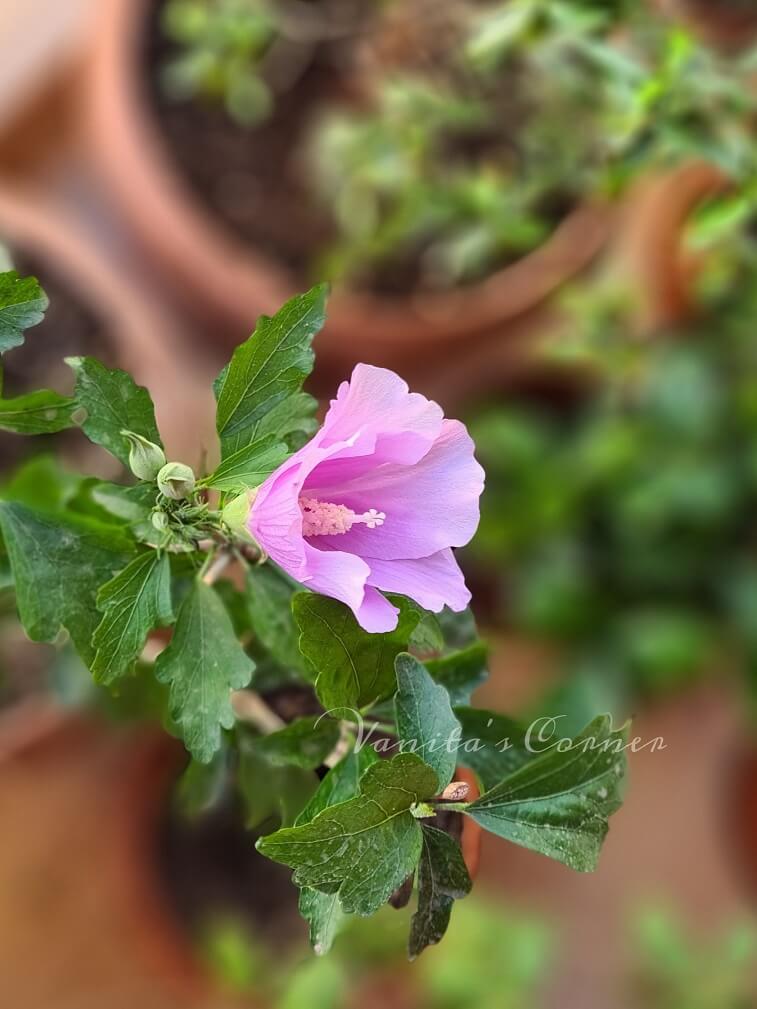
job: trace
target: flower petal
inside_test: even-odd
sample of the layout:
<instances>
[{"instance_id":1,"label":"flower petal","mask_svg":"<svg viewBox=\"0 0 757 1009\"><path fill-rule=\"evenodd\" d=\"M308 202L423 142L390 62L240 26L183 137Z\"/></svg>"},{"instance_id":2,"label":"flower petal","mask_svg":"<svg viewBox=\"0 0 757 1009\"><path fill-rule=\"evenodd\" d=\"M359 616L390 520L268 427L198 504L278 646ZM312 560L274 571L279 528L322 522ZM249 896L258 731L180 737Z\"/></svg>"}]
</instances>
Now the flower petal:
<instances>
[{"instance_id":1,"label":"flower petal","mask_svg":"<svg viewBox=\"0 0 757 1009\"><path fill-rule=\"evenodd\" d=\"M313 544L320 548L350 551L366 558L399 559L427 557L443 549L466 545L475 533L479 520L479 499L484 483L484 473L474 456L474 445L464 425L458 421L444 420L439 437L426 455L414 465L404 466L393 463L371 468L344 485L338 497L328 497L334 488L321 488L318 481L323 469L313 470L307 491L311 496L346 505L359 514L374 508L386 515L383 525L375 530L358 524L342 536L320 537Z\"/></svg>"},{"instance_id":2,"label":"flower petal","mask_svg":"<svg viewBox=\"0 0 757 1009\"><path fill-rule=\"evenodd\" d=\"M363 629L370 633L386 633L394 630L398 623L399 610L395 607L379 592L374 588L366 586L363 603L356 614L357 619Z\"/></svg>"},{"instance_id":3,"label":"flower petal","mask_svg":"<svg viewBox=\"0 0 757 1009\"><path fill-rule=\"evenodd\" d=\"M367 583L388 592L398 593L410 597L427 610L438 613L446 606L456 612L464 610L469 604L471 597L462 573L451 549L446 549L424 558L408 560L381 560L373 558L369 560L371 570Z\"/></svg>"},{"instance_id":4,"label":"flower petal","mask_svg":"<svg viewBox=\"0 0 757 1009\"><path fill-rule=\"evenodd\" d=\"M317 550L306 541L304 545L307 573L303 581L306 586L314 591L341 601L350 607L357 616L364 602L366 581L370 571L368 564L356 555L339 551L325 551Z\"/></svg>"},{"instance_id":5,"label":"flower petal","mask_svg":"<svg viewBox=\"0 0 757 1009\"><path fill-rule=\"evenodd\" d=\"M306 479L319 464L330 458L342 455L349 456L372 453L375 443L375 434L368 432L357 432L349 439L324 446L320 431L312 440L290 458L261 485L251 508L247 524L252 535L277 564L298 581L304 581L307 575L307 561L302 534L302 516L299 504L299 497Z\"/></svg>"},{"instance_id":6,"label":"flower petal","mask_svg":"<svg viewBox=\"0 0 757 1009\"><path fill-rule=\"evenodd\" d=\"M334 441L343 441L354 435L357 430L375 437L375 447L371 458L349 463L340 458L319 466L318 479L319 486L336 487L343 485L345 481L381 464L391 462L408 465L415 463L427 453L441 432L444 413L438 404L417 393L410 393L407 383L390 370L359 363L353 371L350 381L342 383L325 419L322 432L322 444L329 445Z\"/></svg>"},{"instance_id":7,"label":"flower petal","mask_svg":"<svg viewBox=\"0 0 757 1009\"><path fill-rule=\"evenodd\" d=\"M367 563L354 555L337 551L319 551L306 542L308 576L306 584L308 588L341 601L350 607L359 623L368 633L381 633L391 631L397 626L399 610L373 588L365 584L370 571Z\"/></svg>"}]
</instances>

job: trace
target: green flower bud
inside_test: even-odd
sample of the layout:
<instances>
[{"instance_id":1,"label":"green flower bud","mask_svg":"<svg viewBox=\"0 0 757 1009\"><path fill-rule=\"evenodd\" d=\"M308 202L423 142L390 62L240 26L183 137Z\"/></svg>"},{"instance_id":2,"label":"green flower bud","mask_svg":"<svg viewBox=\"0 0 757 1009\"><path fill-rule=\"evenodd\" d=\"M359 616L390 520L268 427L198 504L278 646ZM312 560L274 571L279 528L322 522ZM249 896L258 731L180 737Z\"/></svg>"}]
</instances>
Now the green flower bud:
<instances>
[{"instance_id":1,"label":"green flower bud","mask_svg":"<svg viewBox=\"0 0 757 1009\"><path fill-rule=\"evenodd\" d=\"M121 433L130 443L129 466L132 472L138 479L149 482L154 481L162 467L166 465L165 455L161 447L151 442L142 436L124 429Z\"/></svg>"},{"instance_id":2,"label":"green flower bud","mask_svg":"<svg viewBox=\"0 0 757 1009\"><path fill-rule=\"evenodd\" d=\"M252 537L247 528L247 520L251 506L255 498L257 490L243 492L226 504L221 513L222 520L238 537L254 542Z\"/></svg>"},{"instance_id":3,"label":"green flower bud","mask_svg":"<svg viewBox=\"0 0 757 1009\"><path fill-rule=\"evenodd\" d=\"M163 466L157 474L157 484L162 494L174 500L182 500L191 495L195 487L195 475L190 467L182 463L172 462Z\"/></svg>"},{"instance_id":4,"label":"green flower bud","mask_svg":"<svg viewBox=\"0 0 757 1009\"><path fill-rule=\"evenodd\" d=\"M159 511L154 511L151 515L151 523L155 529L162 532L166 530L168 527L169 522L168 517L165 512Z\"/></svg>"}]
</instances>

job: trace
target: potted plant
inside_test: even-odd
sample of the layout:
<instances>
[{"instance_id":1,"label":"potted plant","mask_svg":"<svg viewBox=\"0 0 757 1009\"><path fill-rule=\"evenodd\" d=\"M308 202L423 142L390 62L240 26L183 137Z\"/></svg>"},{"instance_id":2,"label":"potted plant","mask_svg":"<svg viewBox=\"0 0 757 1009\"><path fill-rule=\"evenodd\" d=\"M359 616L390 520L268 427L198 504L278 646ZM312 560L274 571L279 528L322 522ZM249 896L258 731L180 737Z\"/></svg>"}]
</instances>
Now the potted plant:
<instances>
[{"instance_id":1,"label":"potted plant","mask_svg":"<svg viewBox=\"0 0 757 1009\"><path fill-rule=\"evenodd\" d=\"M609 12L577 2L554 4L531 0L483 5L456 3L430 18L426 3L383 5L373 20L335 28L329 19L330 3L316 4L308 43L301 10L283 4L279 21L267 5L182 3L152 5L111 0L103 8L87 89L96 156L133 223L187 296L202 302L213 318L229 317L235 331L253 308L273 309L324 262L338 284L321 355L342 369L362 354L377 364L410 367L423 374L474 350L481 337L513 334L513 351L499 369L507 374L534 330L522 320L596 253L607 234L606 204L639 168L682 155L680 123L696 116L708 125L700 144L730 160L734 95L748 104L740 67L725 64L651 16L617 4ZM273 71L298 50L295 76ZM425 43L404 48L393 42L409 34ZM417 65L417 53L430 51L428 61Z\"/></svg>"},{"instance_id":2,"label":"potted plant","mask_svg":"<svg viewBox=\"0 0 757 1009\"><path fill-rule=\"evenodd\" d=\"M215 385L220 462L208 473L166 458L149 393L122 370L108 368L91 356L67 358L76 382L71 396L44 389L0 401L2 424L25 434L80 427L82 435L122 464L122 482L49 469L46 481L15 479L0 502L3 578L31 640L68 644L98 685L96 696L122 715L156 719L186 747L188 764L177 785L184 807L210 817L232 795L250 832L244 859L267 858L292 870L315 951L326 953L345 919L408 903L416 878L419 902L410 924L410 957L442 939L455 900L468 894L480 827L587 872L594 867L625 777L626 732L601 715L573 739L530 741L529 731L506 717L470 707L471 690L486 674L486 654L467 608L470 596L452 552L475 533L483 474L466 430L389 371L360 364L339 390L319 431L302 385L313 365L312 340L325 321L325 287L294 298L237 348ZM17 347L42 316L47 301L37 281L10 271L0 277L0 347ZM168 804L170 736L152 732L162 770L151 773L145 756L135 780L151 780L150 802ZM113 800L126 823L136 793L121 807L117 788ZM437 507L429 513L429 480L436 488Z\"/></svg>"}]
</instances>

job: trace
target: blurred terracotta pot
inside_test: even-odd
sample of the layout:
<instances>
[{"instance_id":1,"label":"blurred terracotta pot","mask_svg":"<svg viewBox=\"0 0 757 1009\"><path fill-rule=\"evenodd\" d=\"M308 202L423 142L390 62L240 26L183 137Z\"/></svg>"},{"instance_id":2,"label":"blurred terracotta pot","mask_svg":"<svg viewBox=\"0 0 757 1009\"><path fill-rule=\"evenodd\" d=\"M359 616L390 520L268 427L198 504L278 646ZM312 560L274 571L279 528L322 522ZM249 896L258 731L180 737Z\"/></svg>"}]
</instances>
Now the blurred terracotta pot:
<instances>
[{"instance_id":1,"label":"blurred terracotta pot","mask_svg":"<svg viewBox=\"0 0 757 1009\"><path fill-rule=\"evenodd\" d=\"M104 261L79 224L56 204L47 200L36 191L6 186L0 188L0 243L5 242L14 250L42 264L100 323L107 357L131 373L137 381L149 388L155 402L158 422L168 449L179 456L196 452L203 437L213 430L214 409L209 381L202 382L202 368L193 359L164 315L135 291L115 266ZM187 413L197 420L192 426L186 423ZM28 339L33 340L33 329Z\"/></svg>"},{"instance_id":2,"label":"blurred terracotta pot","mask_svg":"<svg viewBox=\"0 0 757 1009\"><path fill-rule=\"evenodd\" d=\"M717 45L730 49L744 48L751 44L757 31L757 10L751 0L659 0L660 5L668 13L690 23L696 29Z\"/></svg>"},{"instance_id":3,"label":"blurred terracotta pot","mask_svg":"<svg viewBox=\"0 0 757 1009\"><path fill-rule=\"evenodd\" d=\"M752 899L757 901L757 745L752 741L747 741L735 755L730 772L730 785L727 795L728 808L726 821L730 836L729 840L743 872Z\"/></svg>"},{"instance_id":4,"label":"blurred terracotta pot","mask_svg":"<svg viewBox=\"0 0 757 1009\"><path fill-rule=\"evenodd\" d=\"M150 0L102 0L85 86L86 122L92 154L126 218L179 293L211 322L223 324L218 336L236 343L261 312L273 312L295 292L294 280L283 266L238 240L193 197L163 139L151 111L144 81L143 50ZM331 299L328 329L318 339L319 361L342 373L357 360L401 369L407 377L427 377L447 356L447 367L469 354L483 334L495 332L501 344L513 337L513 351L487 367L485 359L477 365L479 380L491 386L493 372L513 370L513 360L528 354L528 341L518 323L593 259L609 233L609 213L606 208L586 206L571 214L541 248L481 283L448 293L392 299L337 290Z\"/></svg>"},{"instance_id":5,"label":"blurred terracotta pot","mask_svg":"<svg viewBox=\"0 0 757 1009\"><path fill-rule=\"evenodd\" d=\"M182 759L181 748L163 734L151 729L117 727L63 711L42 700L32 700L0 714L0 813L4 827L0 841L0 883L4 897L0 907L1 965L7 1003L34 1009L130 1009L177 1009L206 1006L211 989L198 964L188 940L175 924L157 878L153 828ZM212 1005L229 1009L232 1002L216 998Z\"/></svg>"},{"instance_id":6,"label":"blurred terracotta pot","mask_svg":"<svg viewBox=\"0 0 757 1009\"><path fill-rule=\"evenodd\" d=\"M614 267L634 294L639 329L644 333L683 322L695 315L697 310L694 288L698 262L685 248L686 229L697 209L709 199L728 191L731 183L721 170L708 163L699 161L686 164L667 173L643 180L629 196L618 232L618 238L613 258Z\"/></svg>"}]
</instances>

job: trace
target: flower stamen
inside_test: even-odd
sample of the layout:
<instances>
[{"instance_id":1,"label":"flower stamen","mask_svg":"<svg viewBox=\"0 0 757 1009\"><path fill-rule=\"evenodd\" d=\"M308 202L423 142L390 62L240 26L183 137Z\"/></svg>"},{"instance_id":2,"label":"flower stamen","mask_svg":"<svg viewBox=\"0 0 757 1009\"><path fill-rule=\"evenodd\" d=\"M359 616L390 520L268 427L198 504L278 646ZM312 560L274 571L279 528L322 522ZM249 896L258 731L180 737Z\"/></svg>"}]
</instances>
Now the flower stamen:
<instances>
[{"instance_id":1,"label":"flower stamen","mask_svg":"<svg viewBox=\"0 0 757 1009\"><path fill-rule=\"evenodd\" d=\"M302 532L305 537L324 535L340 535L348 532L355 524L364 524L369 529L374 529L383 525L387 515L373 508L359 515L346 506L304 497L299 500L303 521Z\"/></svg>"}]
</instances>

